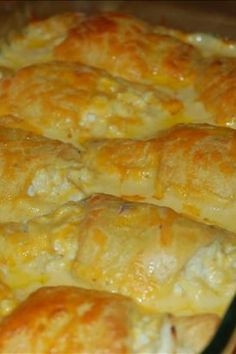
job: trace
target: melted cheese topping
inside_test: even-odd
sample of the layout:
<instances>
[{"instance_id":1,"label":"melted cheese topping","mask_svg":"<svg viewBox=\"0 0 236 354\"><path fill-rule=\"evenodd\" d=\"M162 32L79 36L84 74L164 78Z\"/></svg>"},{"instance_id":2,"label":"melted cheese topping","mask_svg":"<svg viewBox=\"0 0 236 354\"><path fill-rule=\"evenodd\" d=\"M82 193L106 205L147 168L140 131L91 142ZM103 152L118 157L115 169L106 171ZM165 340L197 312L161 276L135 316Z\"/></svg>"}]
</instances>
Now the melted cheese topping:
<instances>
[{"instance_id":1,"label":"melted cheese topping","mask_svg":"<svg viewBox=\"0 0 236 354\"><path fill-rule=\"evenodd\" d=\"M69 200L77 200L94 193L107 193L132 199L136 198L140 201L145 201L170 207L195 219L223 227L235 232L234 220L236 188L236 178L234 169L236 136L233 130L200 125L183 125L171 129L161 134L155 139L141 141L133 140L111 140L89 143L85 145L80 153L71 146L21 131L1 127L2 139L1 146L2 166L2 186L0 186L0 196L4 198L8 197L0 214L2 221L26 220L35 215L40 215L54 209L59 205ZM26 168L21 170L26 163Z\"/></svg>"},{"instance_id":2,"label":"melted cheese topping","mask_svg":"<svg viewBox=\"0 0 236 354\"><path fill-rule=\"evenodd\" d=\"M13 221L24 221L38 215L42 215L55 209L60 205L70 200L77 200L82 198L83 194L76 185L77 176L75 171L80 169L80 155L78 151L71 146L17 129L11 129L0 127L0 171L1 175L0 194L0 200L2 204L0 211L0 222Z\"/></svg>"},{"instance_id":3,"label":"melted cheese topping","mask_svg":"<svg viewBox=\"0 0 236 354\"><path fill-rule=\"evenodd\" d=\"M234 232L236 231L234 220L236 200L235 148L236 144L236 135L234 130L204 125L180 125L164 132L154 139L141 141L131 140L106 140L88 143L81 154L80 187L88 196L94 193L106 193L140 201L147 201L155 204L167 206L190 217L207 223L214 224Z\"/></svg>"},{"instance_id":4,"label":"melted cheese topping","mask_svg":"<svg viewBox=\"0 0 236 354\"><path fill-rule=\"evenodd\" d=\"M21 300L34 290L42 286L62 284L81 286L92 289L98 289L127 295L152 310L182 314L192 314L209 311L222 314L233 295L236 283L235 274L236 248L235 237L227 232L192 222L167 209L140 203L130 203L111 197L98 195L82 202L64 205L52 214L35 219L25 224L2 224L0 230L0 257L1 279L11 290L18 300Z\"/></svg>"},{"instance_id":5,"label":"melted cheese topping","mask_svg":"<svg viewBox=\"0 0 236 354\"><path fill-rule=\"evenodd\" d=\"M93 291L72 287L42 288L33 294L9 316L7 320L0 323L0 353L12 352L17 353L23 351L29 353L43 352L53 351L59 353L70 353L75 352L92 353L98 351L102 353L140 353L149 352L157 354L170 347L173 353L188 353L183 348L188 349L192 353L199 353L213 334L218 323L217 317L211 315L187 317L177 317L165 315L158 313L154 315L144 311L130 299L122 296L103 292Z\"/></svg>"},{"instance_id":6,"label":"melted cheese topping","mask_svg":"<svg viewBox=\"0 0 236 354\"><path fill-rule=\"evenodd\" d=\"M195 339L203 338L216 321L208 316L200 321L189 314L212 312L222 315L236 290L236 247L234 235L229 232L191 221L170 210L137 202L148 202L171 207L175 210L205 223L214 224L235 232L236 188L235 134L232 130L201 125L188 125L177 127L160 134L159 131L180 123L206 123L236 128L235 104L236 100L236 46L234 42L199 33L188 33L151 25L127 15L108 13L88 16L79 13L59 15L42 21L33 22L17 34L11 34L8 43L1 42L0 63L0 203L0 222L23 222L0 224L0 316L6 315L36 289L54 285L75 285L76 289L43 289L24 303L30 317L22 332L21 306L7 320L0 323L0 352L14 352L22 342L21 352L34 352L35 334L33 330L38 321L45 320L45 332L50 338L50 350L74 351L73 343L57 333L73 334L74 329L85 352L94 352L94 344L101 338L106 342L104 348L110 352L130 350L155 353L170 352L176 353L201 352L202 346ZM86 301L79 286L127 295L143 305L141 312L123 298L104 295L109 308L102 313L100 296L92 291L86 293ZM129 203L111 197L99 196L77 203L63 204L69 201L76 201L95 192L102 192L133 199L137 203ZM64 307L64 313L55 318L48 313L50 301L54 303ZM157 311L188 315L187 319L156 315ZM47 341L38 336L37 346L47 352ZM96 338L92 341L87 331L90 320L95 324L91 329ZM97 142L83 143L92 139L111 139ZM71 143L80 148L80 152L66 143ZM30 219L46 213L50 213L40 218ZM131 307L131 320L127 315Z\"/></svg>"},{"instance_id":7,"label":"melted cheese topping","mask_svg":"<svg viewBox=\"0 0 236 354\"><path fill-rule=\"evenodd\" d=\"M139 79L147 81L151 79L165 84L178 85L191 81L195 73L195 66L191 62L192 58L197 65L198 53L191 45L184 43L173 37L155 33L151 26L137 19L124 15L111 13L88 17L82 14L63 15L54 17L48 20L29 25L24 31L23 35L14 37L10 43L2 48L2 62L15 67L23 66L36 62L44 62L50 60L53 56L58 59L78 61L103 68L118 76L122 76L135 81ZM24 51L23 62L19 59Z\"/></svg>"},{"instance_id":8,"label":"melted cheese topping","mask_svg":"<svg viewBox=\"0 0 236 354\"><path fill-rule=\"evenodd\" d=\"M69 220L68 215L69 208L63 208L51 217L44 217L28 224L2 224L0 232L1 234L0 241L1 249L6 251L1 253L0 257L1 271L1 279L9 288L17 299L21 301L36 289L49 285L54 286L62 284L67 285L80 285L80 281L75 281L71 275L70 270L70 263L75 258L77 245L76 234L73 235L73 224L64 224L63 220ZM77 218L79 223L80 215L80 211L78 207L72 217ZM5 308L6 296L1 301L1 306Z\"/></svg>"},{"instance_id":9,"label":"melted cheese topping","mask_svg":"<svg viewBox=\"0 0 236 354\"><path fill-rule=\"evenodd\" d=\"M13 115L19 119L11 119L1 118L0 123L13 127L21 127L41 134L77 145L87 139L96 138L144 138L152 136L160 130L181 122L206 122L210 120L210 116L204 111L204 107L199 103L191 90L183 90L179 93L179 97L174 97L173 93L156 89L152 87L133 83L113 77L102 71L78 64L52 62L47 64L34 65L20 70L13 76L0 82L0 115ZM185 96L185 103L181 104Z\"/></svg>"},{"instance_id":10,"label":"melted cheese topping","mask_svg":"<svg viewBox=\"0 0 236 354\"><path fill-rule=\"evenodd\" d=\"M222 38L218 36L208 33L197 32L189 33L174 29L162 26L155 26L154 32L162 34L173 36L181 41L186 42L196 47L201 51L202 55L207 57L210 56L221 56L236 57L236 46L235 41L231 40L227 38Z\"/></svg>"},{"instance_id":11,"label":"melted cheese topping","mask_svg":"<svg viewBox=\"0 0 236 354\"><path fill-rule=\"evenodd\" d=\"M49 62L56 59L66 61L67 65L53 68L52 65L26 69L17 73L13 79L4 84L1 91L0 114L13 114L30 123L31 127L48 136L75 143L90 137L122 137L141 138L153 135L158 131L180 122L204 122L236 128L235 107L235 86L236 74L235 43L208 35L185 33L175 30L152 26L144 22L127 15L105 13L100 15L69 14L59 15L46 20L33 23L24 29L21 35L13 36L8 44L2 45L0 59L0 65L18 69L32 64ZM81 83L81 76L69 74L67 70L82 70L67 66L70 61L78 62L105 70L111 74L137 83L150 85L142 88L108 77L98 80L98 76L106 74L96 74L91 70ZM94 80L103 85L93 85ZM162 92L167 92L168 96L162 97ZM150 86L155 86L155 94ZM25 90L24 82L29 89ZM87 87L83 84L87 79Z\"/></svg>"}]
</instances>

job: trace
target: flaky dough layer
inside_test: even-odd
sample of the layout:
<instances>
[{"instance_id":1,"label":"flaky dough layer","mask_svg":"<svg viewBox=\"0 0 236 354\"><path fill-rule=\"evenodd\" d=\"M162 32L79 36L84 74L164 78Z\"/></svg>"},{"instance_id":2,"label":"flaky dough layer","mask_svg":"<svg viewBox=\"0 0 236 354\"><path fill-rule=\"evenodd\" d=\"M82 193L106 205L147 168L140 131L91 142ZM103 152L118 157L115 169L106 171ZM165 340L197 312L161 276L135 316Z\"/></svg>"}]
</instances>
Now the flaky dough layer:
<instances>
[{"instance_id":1,"label":"flaky dough layer","mask_svg":"<svg viewBox=\"0 0 236 354\"><path fill-rule=\"evenodd\" d=\"M234 293L235 283L236 238L234 234L189 220L169 209L143 203L128 202L111 196L97 195L77 203L73 202L63 205L55 212L22 224L0 224L0 266L3 271L0 275L3 282L18 296L24 297L34 289L47 285L64 284L75 285L93 289L119 293L130 297L152 310L177 314L193 314L211 312L221 314L225 311Z\"/></svg>"},{"instance_id":2,"label":"flaky dough layer","mask_svg":"<svg viewBox=\"0 0 236 354\"><path fill-rule=\"evenodd\" d=\"M185 352L197 353L206 345L216 330L218 323L217 315L203 315L188 317L177 317L159 314L153 315L146 313L129 299L121 296L103 292L91 291L73 287L56 287L54 288L44 288L34 293L24 302L7 318L0 325L0 353L47 353L51 352L62 353L106 353L110 352L115 354L151 352L157 354L162 354L164 350L173 353L181 353Z\"/></svg>"}]
</instances>

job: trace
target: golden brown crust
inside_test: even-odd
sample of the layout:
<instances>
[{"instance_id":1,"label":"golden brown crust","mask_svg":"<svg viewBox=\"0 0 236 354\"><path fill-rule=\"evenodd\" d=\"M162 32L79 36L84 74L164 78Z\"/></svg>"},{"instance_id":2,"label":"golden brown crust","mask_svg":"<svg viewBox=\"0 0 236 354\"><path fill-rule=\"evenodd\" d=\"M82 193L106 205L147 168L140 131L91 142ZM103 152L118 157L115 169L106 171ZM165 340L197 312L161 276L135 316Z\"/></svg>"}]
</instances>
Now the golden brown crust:
<instances>
[{"instance_id":1,"label":"golden brown crust","mask_svg":"<svg viewBox=\"0 0 236 354\"><path fill-rule=\"evenodd\" d=\"M181 84L194 87L199 94L197 100L202 103L209 114L208 123L236 128L235 104L236 96L236 58L225 58L223 49L215 58L214 49L208 59L204 59L204 50L199 51L196 47L187 44L188 35L176 35L176 31L160 31L146 24L131 17L114 14L105 14L100 16L88 17L81 20L79 25L71 30L65 40L55 49L56 57L67 61L78 60L86 64L103 68L114 75L120 76L133 81L144 82L171 88L181 87ZM98 55L100 48L101 42L103 48L102 55Z\"/></svg>"},{"instance_id":2,"label":"golden brown crust","mask_svg":"<svg viewBox=\"0 0 236 354\"><path fill-rule=\"evenodd\" d=\"M176 122L205 122L218 125L225 125L235 128L235 73L236 63L235 58L227 58L224 41L212 38L204 41L206 48L208 43L212 46L206 58L204 48L197 48L197 41L192 39L194 45L190 45L192 34L184 34L175 30L158 28L128 15L112 13L105 13L98 15L87 15L80 13L74 13L55 16L43 21L36 21L24 29L21 36L13 36L8 45L2 46L2 53L0 57L0 65L19 68L36 63L43 63L55 60L62 60L68 62L78 62L105 70L111 74L135 82L153 85L158 88L174 95L176 102L180 100L185 108L182 112L180 105L172 102L172 108L179 114L170 124L168 116L166 126L162 125L161 129ZM116 122L109 125L109 130L116 129ZM141 137L134 129L132 133L134 137ZM172 115L172 111L165 107L168 112ZM68 112L64 109L64 118ZM223 49L218 53L219 47ZM44 120L47 114L45 110ZM157 103L158 108L161 103ZM18 94L22 94L21 90Z\"/></svg>"},{"instance_id":3,"label":"golden brown crust","mask_svg":"<svg viewBox=\"0 0 236 354\"><path fill-rule=\"evenodd\" d=\"M192 218L222 227L235 232L234 218L236 207L236 176L234 166L236 162L236 135L234 130L204 125L181 125L159 134L157 138L143 141L131 140L107 140L87 143L80 153L71 146L32 134L28 134L20 130L1 128L0 153L2 157L2 178L0 186L0 194L4 200L0 215L2 221L18 221L28 219L35 215L42 215L69 200L80 200L83 196L95 193L106 193L140 201L144 201L167 206ZM8 125L20 125L27 130L27 123L10 117L3 117L2 123ZM5 203L6 194L8 197Z\"/></svg>"},{"instance_id":4,"label":"golden brown crust","mask_svg":"<svg viewBox=\"0 0 236 354\"><path fill-rule=\"evenodd\" d=\"M85 204L86 212L81 223L78 241L78 250L73 266L73 270L78 279L83 281L93 289L97 289L117 292L134 298L146 306L174 313L180 313L217 312L230 302L235 288L234 271L233 266L235 259L235 236L222 230L193 222L175 213L169 209L164 209L141 203L129 203L112 197L99 196L89 199Z\"/></svg>"},{"instance_id":5,"label":"golden brown crust","mask_svg":"<svg viewBox=\"0 0 236 354\"><path fill-rule=\"evenodd\" d=\"M217 57L219 58L206 60L202 70L199 74L196 84L196 87L200 94L200 99L205 105L206 109L210 111L213 115L215 124L236 128L236 62L236 58L227 58Z\"/></svg>"},{"instance_id":6,"label":"golden brown crust","mask_svg":"<svg viewBox=\"0 0 236 354\"><path fill-rule=\"evenodd\" d=\"M79 64L55 62L40 64L21 69L15 75L0 82L0 116L7 115L13 115L18 118L22 119L22 128L26 122L28 129L46 136L75 144L90 138L142 138L154 135L159 130L174 124L179 121L184 121L183 106L179 100L154 88L142 85L134 84L111 76L103 71ZM17 126L15 122L11 122L10 126Z\"/></svg>"},{"instance_id":7,"label":"golden brown crust","mask_svg":"<svg viewBox=\"0 0 236 354\"><path fill-rule=\"evenodd\" d=\"M13 289L21 289L21 294L25 297L33 289L46 285L60 284L73 284L88 288L116 292L131 297L153 310L175 313L190 314L213 312L222 314L234 293L235 287L234 270L236 239L233 234L191 221L168 209L142 203L127 202L111 196L97 195L81 202L66 204L53 213L33 220L25 224L0 224L0 267L5 270L1 278Z\"/></svg>"},{"instance_id":8,"label":"golden brown crust","mask_svg":"<svg viewBox=\"0 0 236 354\"><path fill-rule=\"evenodd\" d=\"M185 348L195 353L201 350L214 333L218 322L218 318L210 315L181 318L158 315L153 316L143 312L127 298L111 294L68 287L59 287L55 288L44 288L33 294L0 324L0 352L12 354L25 352L30 353L85 353L141 353L145 352L160 353L168 349L176 353L181 353ZM142 330L143 341L134 334Z\"/></svg>"},{"instance_id":9,"label":"golden brown crust","mask_svg":"<svg viewBox=\"0 0 236 354\"><path fill-rule=\"evenodd\" d=\"M214 333L218 322L217 316L206 313L223 314L235 290L236 237L233 233L191 221L171 210L143 202L167 206L194 219L236 232L234 221L236 214L236 136L233 130L201 125L178 126L155 135L161 130L179 123L208 123L236 128L235 104L236 98L236 59L223 57L234 55L223 44L223 40L206 39L198 46L195 36L170 29L158 28L127 15L108 13L93 15L78 13L55 16L46 20L33 22L19 34L13 34L7 43L1 43L0 68L0 317L11 314L0 321L0 353L17 353L140 353L150 352L154 354L200 352ZM143 203L125 201L111 196L97 195L76 203L67 201L80 199L96 192L108 193ZM17 305L37 288L58 285L76 285L76 287L42 288L19 306ZM70 145L47 138L69 142L81 148L81 153ZM80 144L94 138L103 140ZM29 219L46 213L50 213L39 218ZM132 300L144 305L139 308ZM92 289L82 291L78 286ZM159 314L167 311L175 315ZM22 223L4 223L15 220ZM96 290L110 291L105 294Z\"/></svg>"},{"instance_id":10,"label":"golden brown crust","mask_svg":"<svg viewBox=\"0 0 236 354\"><path fill-rule=\"evenodd\" d=\"M114 75L123 77L132 81L158 83L166 85L180 86L184 84L189 84L195 77L197 71L198 61L200 56L197 49L190 45L180 41L176 38L166 35L155 33L152 27L146 23L127 15L123 14L108 13L83 18L68 34L66 39L55 49L55 54L56 58L70 61L79 61L86 64L102 68L106 70ZM101 45L103 49L101 54Z\"/></svg>"},{"instance_id":11,"label":"golden brown crust","mask_svg":"<svg viewBox=\"0 0 236 354\"><path fill-rule=\"evenodd\" d=\"M49 353L53 352L62 353L93 353L97 352L102 353L128 353L127 343L129 328L128 320L129 310L132 306L127 299L123 299L114 295L86 291L75 288L65 288L44 288L32 295L25 303L21 304L11 316L3 321L0 326L0 353L19 353Z\"/></svg>"},{"instance_id":12,"label":"golden brown crust","mask_svg":"<svg viewBox=\"0 0 236 354\"><path fill-rule=\"evenodd\" d=\"M82 169L80 174L87 177L82 180L83 191L87 194L98 193L108 193L119 196L135 199L139 201L146 201L170 207L195 219L219 226L236 232L234 220L236 213L236 134L234 130L206 125L180 125L163 132L157 138L143 141L127 140L117 140L93 142L87 144L81 156Z\"/></svg>"},{"instance_id":13,"label":"golden brown crust","mask_svg":"<svg viewBox=\"0 0 236 354\"><path fill-rule=\"evenodd\" d=\"M115 75L123 77L129 80L141 82L152 82L174 86L181 86L191 83L195 76L198 69L199 53L195 47L167 34L155 33L155 28L144 22L128 15L115 13L106 13L88 16L82 13L72 14L72 13L52 17L47 20L33 23L24 29L23 36L13 38L9 45L3 46L0 61L4 64L15 67L20 67L37 62L43 62L53 59L72 61L78 61L88 65L102 68Z\"/></svg>"},{"instance_id":14,"label":"golden brown crust","mask_svg":"<svg viewBox=\"0 0 236 354\"><path fill-rule=\"evenodd\" d=\"M25 221L37 215L41 215L51 211L67 201L72 200L80 199L83 195L76 186L76 181L75 170L78 170L80 165L80 155L78 151L69 145L32 134L19 129L11 129L0 127L0 171L1 175L0 192L0 222L13 221Z\"/></svg>"}]
</instances>

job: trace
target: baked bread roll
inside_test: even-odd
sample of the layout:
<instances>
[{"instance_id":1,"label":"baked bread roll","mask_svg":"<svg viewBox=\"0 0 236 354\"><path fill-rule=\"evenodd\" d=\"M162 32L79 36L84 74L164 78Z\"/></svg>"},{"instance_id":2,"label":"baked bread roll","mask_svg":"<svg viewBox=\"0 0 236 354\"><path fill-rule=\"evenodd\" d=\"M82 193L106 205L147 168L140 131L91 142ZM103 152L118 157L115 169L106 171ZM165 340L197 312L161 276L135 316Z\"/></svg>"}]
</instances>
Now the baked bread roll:
<instances>
[{"instance_id":1,"label":"baked bread roll","mask_svg":"<svg viewBox=\"0 0 236 354\"><path fill-rule=\"evenodd\" d=\"M0 63L16 68L28 65L37 62L43 62L55 59L79 62L104 69L116 76L120 76L132 81L153 82L175 87L182 86L191 83L197 72L201 56L198 50L191 45L183 42L172 36L155 33L155 27L131 16L123 14L106 13L88 16L82 13L55 16L43 21L34 22L23 30L23 36L14 36L8 45L3 45Z\"/></svg>"},{"instance_id":2,"label":"baked bread roll","mask_svg":"<svg viewBox=\"0 0 236 354\"><path fill-rule=\"evenodd\" d=\"M235 216L235 158L236 134L234 130L204 125L182 125L163 132L153 139L147 140L104 140L86 143L80 152L68 145L17 129L0 128L0 152L3 163L1 168L2 176L0 187L0 194L2 198L2 207L0 211L0 221L22 221L47 213L69 200L79 200L94 193L106 193L138 201L144 201L169 207L194 219L222 227L231 231L236 232L234 220ZM6 120L12 121L11 117L2 118L2 124Z\"/></svg>"},{"instance_id":3,"label":"baked bread roll","mask_svg":"<svg viewBox=\"0 0 236 354\"><path fill-rule=\"evenodd\" d=\"M24 68L15 73L15 75L0 82L0 116L7 115L12 115L21 119L12 121L10 125L24 128L43 135L77 145L87 139L96 138L143 138L152 136L160 130L174 124L190 120L188 111L179 100L172 95L167 94L148 86L136 84L110 76L106 72L78 64L58 62L45 63ZM196 121L205 121L198 116L195 116Z\"/></svg>"},{"instance_id":4,"label":"baked bread roll","mask_svg":"<svg viewBox=\"0 0 236 354\"><path fill-rule=\"evenodd\" d=\"M20 34L12 34L7 43L0 43L0 320L0 353L66 353L70 352L133 353L198 353L209 341L235 292L236 286L235 272L236 256L235 156L236 134L232 129L209 126L202 123L235 127L235 106L236 44L232 52L223 40L204 39L199 46L194 35L150 25L131 16L111 13L92 15L77 13L56 16L29 24ZM179 126L160 132L180 122L199 124Z\"/></svg>"},{"instance_id":5,"label":"baked bread roll","mask_svg":"<svg viewBox=\"0 0 236 354\"><path fill-rule=\"evenodd\" d=\"M177 314L217 313L221 315L226 309L234 293L236 285L235 281L236 241L235 235L219 229L191 221L177 214L171 210L143 203L128 202L111 196L98 195L77 203L72 202L61 207L55 212L22 224L0 224L0 268L4 270L2 280L22 299L34 290L42 286L62 284L73 285L99 290L119 293L130 297L152 310Z\"/></svg>"},{"instance_id":6,"label":"baked bread roll","mask_svg":"<svg viewBox=\"0 0 236 354\"><path fill-rule=\"evenodd\" d=\"M55 50L55 58L70 61L80 61L85 64L103 68L114 75L120 76L133 81L163 86L179 91L178 96L186 103L192 94L191 111L194 112L195 101L200 102L204 105L206 118L208 123L236 128L236 58L226 58L225 54L236 56L236 50L226 53L222 44L216 43L215 47L221 45L221 52L217 53L213 46L208 49L207 57L204 49L190 44L191 35L176 35L176 31L162 32L154 27L128 16L122 16L115 14L102 14L85 19L69 32L66 38ZM181 86L191 87L190 92L182 90ZM102 54L100 48L101 44L103 48ZM204 36L202 42L204 43Z\"/></svg>"},{"instance_id":7,"label":"baked bread roll","mask_svg":"<svg viewBox=\"0 0 236 354\"><path fill-rule=\"evenodd\" d=\"M86 195L94 193L106 193L140 201L145 201L160 205L167 206L194 219L207 223L217 225L236 233L236 226L235 222L236 212L236 134L233 129L223 128L206 125L179 125L163 132L153 139L140 141L130 140L107 140L87 143L81 155L81 188Z\"/></svg>"},{"instance_id":8,"label":"baked bread roll","mask_svg":"<svg viewBox=\"0 0 236 354\"><path fill-rule=\"evenodd\" d=\"M162 314L151 314L142 310L128 298L117 295L101 292L85 290L73 287L56 287L54 288L43 288L34 293L9 316L0 323L0 353L16 354L21 353L49 353L53 352L60 353L140 353L148 352L157 354L170 353L199 353L208 342L216 330L218 323L217 315L203 315L188 317L178 317Z\"/></svg>"},{"instance_id":9,"label":"baked bread roll","mask_svg":"<svg viewBox=\"0 0 236 354\"><path fill-rule=\"evenodd\" d=\"M79 21L76 27L69 31L64 41L57 46L54 51L56 58L68 61L79 61L86 64L102 68L110 72L114 75L124 77L132 81L152 82L158 84L176 87L185 85L191 83L197 73L199 62L201 56L197 49L190 45L180 41L172 36L155 33L154 27L136 18L124 14L106 13L85 17ZM101 45L103 49L102 55L98 55L101 51Z\"/></svg>"},{"instance_id":10,"label":"baked bread roll","mask_svg":"<svg viewBox=\"0 0 236 354\"><path fill-rule=\"evenodd\" d=\"M181 101L186 109L183 116L182 111L179 122L186 122L186 111L190 122L198 122L199 118L203 122L235 128L235 102L236 58L236 47L234 42L228 42L213 37L196 34L181 33L180 31L156 27L126 14L105 13L97 15L86 15L82 13L70 13L51 17L46 20L33 22L23 29L21 34L13 35L7 43L1 45L0 65L15 69L36 63L44 63L54 60L58 60L79 62L103 69L113 75L139 83L153 85L164 91L174 95L176 99ZM199 41L199 35L201 39L201 45Z\"/></svg>"},{"instance_id":11,"label":"baked bread roll","mask_svg":"<svg viewBox=\"0 0 236 354\"><path fill-rule=\"evenodd\" d=\"M204 49L190 44L191 36L185 35L180 36L177 31L161 32L155 27L127 15L111 14L102 14L85 18L79 22L77 26L69 31L65 40L55 47L55 58L70 61L79 61L85 64L102 68L113 74L133 81L147 83L162 86L166 86L171 89L179 90L179 94L183 101L188 102L190 93L181 91L181 86L189 86L193 89L192 112L195 100L204 104L205 109L208 114L208 123L236 128L236 58L226 58L223 44L221 52L215 54L214 46L209 49L207 60ZM236 50L233 51L229 54L236 57ZM101 55L101 45L103 49Z\"/></svg>"},{"instance_id":12,"label":"baked bread roll","mask_svg":"<svg viewBox=\"0 0 236 354\"><path fill-rule=\"evenodd\" d=\"M13 221L25 221L37 215L41 215L49 212L55 209L60 205L70 200L77 200L82 198L83 194L76 185L76 181L78 178L78 171L80 164L80 155L78 151L71 146L58 141L52 140L18 129L10 129L4 127L0 127L0 172L1 176L0 191L0 222Z\"/></svg>"}]
</instances>

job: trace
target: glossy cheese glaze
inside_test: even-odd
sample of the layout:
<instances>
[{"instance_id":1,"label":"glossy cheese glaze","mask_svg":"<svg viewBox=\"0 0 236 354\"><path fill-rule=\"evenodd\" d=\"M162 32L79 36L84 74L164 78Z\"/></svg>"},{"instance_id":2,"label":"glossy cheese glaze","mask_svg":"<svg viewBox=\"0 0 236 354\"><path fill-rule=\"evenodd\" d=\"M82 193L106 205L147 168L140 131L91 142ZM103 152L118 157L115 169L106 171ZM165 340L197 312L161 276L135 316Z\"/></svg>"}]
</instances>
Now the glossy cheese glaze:
<instances>
[{"instance_id":1,"label":"glossy cheese glaze","mask_svg":"<svg viewBox=\"0 0 236 354\"><path fill-rule=\"evenodd\" d=\"M0 116L7 115L14 115L17 119L10 121L9 126L26 127L30 130L49 137L72 143L77 145L85 140L93 138L142 138L151 136L160 130L176 123L190 120L188 108L183 105L180 100L172 95L159 90L153 87L132 83L112 76L103 71L79 64L58 62L52 62L45 64L40 64L21 69L15 74L0 82ZM203 116L201 120L195 111L195 120L205 121Z\"/></svg>"},{"instance_id":2,"label":"glossy cheese glaze","mask_svg":"<svg viewBox=\"0 0 236 354\"><path fill-rule=\"evenodd\" d=\"M2 127L0 131L0 142L2 162L0 169L2 176L0 187L1 208L0 221L23 221L48 212L69 200L79 200L94 193L106 193L133 200L167 206L191 218L210 224L216 225L234 232L236 231L234 223L235 210L236 180L235 164L236 150L236 135L233 129L199 125L179 125L161 133L155 138L147 140L112 139L89 142L83 145L79 151L71 145L52 140L22 130ZM1 123L12 121L12 117L5 117Z\"/></svg>"},{"instance_id":3,"label":"glossy cheese glaze","mask_svg":"<svg viewBox=\"0 0 236 354\"><path fill-rule=\"evenodd\" d=\"M211 315L203 315L188 317L178 317L161 314L151 314L142 310L128 298L110 293L91 291L73 287L43 288L33 294L14 312L0 324L0 353L48 353L53 352L60 353L96 353L94 352L120 354L152 352L157 354L161 354L167 350L173 353L197 353L204 347L213 334L218 324L217 316Z\"/></svg>"},{"instance_id":4,"label":"glossy cheese glaze","mask_svg":"<svg viewBox=\"0 0 236 354\"><path fill-rule=\"evenodd\" d=\"M33 21L20 32L11 34L6 41L0 43L0 327L0 353L120 353L186 354L199 353L212 336L236 289L235 267L236 261L236 134L232 128L236 128L236 46L234 42L199 33L188 33L149 24L126 14L108 13L95 14L67 13L39 21Z\"/></svg>"},{"instance_id":5,"label":"glossy cheese glaze","mask_svg":"<svg viewBox=\"0 0 236 354\"><path fill-rule=\"evenodd\" d=\"M107 140L88 143L81 154L80 184L85 194L89 195L95 192L107 193L139 201L147 201L155 204L167 206L194 219L211 224L214 224L234 232L236 231L234 219L236 214L236 172L235 168L236 160L236 134L234 130L206 125L179 125L163 132L153 139L140 141L130 140Z\"/></svg>"},{"instance_id":6,"label":"glossy cheese glaze","mask_svg":"<svg viewBox=\"0 0 236 354\"><path fill-rule=\"evenodd\" d=\"M202 105L205 111L204 118L210 123L235 127L234 105L235 85L236 50L234 42L215 38L211 35L195 34L188 34L178 31L150 25L129 15L110 13L88 16L81 13L74 14L58 15L43 21L34 22L24 29L20 35L13 35L7 44L2 44L0 59L1 65L17 69L30 64L58 60L79 62L103 69L112 74L134 82L153 85L171 92L177 99L180 95L184 104L188 102L183 94L186 88L191 91L194 98L191 101L193 120L196 103ZM199 115L203 114L202 110Z\"/></svg>"},{"instance_id":7,"label":"glossy cheese glaze","mask_svg":"<svg viewBox=\"0 0 236 354\"><path fill-rule=\"evenodd\" d=\"M18 129L13 129L0 127L0 172L1 176L0 189L0 222L13 221L24 221L32 218L38 215L42 215L56 209L60 205L70 200L77 200L82 198L83 194L76 185L76 180L79 174L74 172L80 168L80 154L76 149L69 145Z\"/></svg>"},{"instance_id":8,"label":"glossy cheese glaze","mask_svg":"<svg viewBox=\"0 0 236 354\"><path fill-rule=\"evenodd\" d=\"M12 291L14 296L19 300L26 297L33 290L44 286L61 284L81 286L95 290L103 290L129 296L150 310L185 315L210 312L220 314L224 312L234 293L235 283L236 238L234 234L189 220L168 209L141 203L134 203L103 195L97 195L81 202L66 204L55 212L22 224L0 224L0 255L1 279Z\"/></svg>"}]
</instances>

